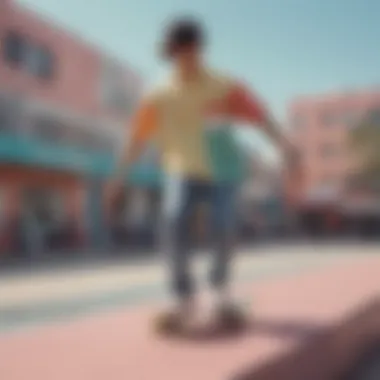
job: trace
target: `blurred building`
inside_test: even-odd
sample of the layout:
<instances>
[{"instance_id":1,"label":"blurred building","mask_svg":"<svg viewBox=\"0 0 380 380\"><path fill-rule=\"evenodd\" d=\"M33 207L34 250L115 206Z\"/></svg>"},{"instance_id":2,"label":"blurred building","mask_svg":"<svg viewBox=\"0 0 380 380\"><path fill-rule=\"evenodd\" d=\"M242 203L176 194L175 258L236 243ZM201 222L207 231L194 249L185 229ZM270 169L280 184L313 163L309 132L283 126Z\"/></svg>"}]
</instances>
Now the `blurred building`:
<instances>
[{"instance_id":1,"label":"blurred building","mask_svg":"<svg viewBox=\"0 0 380 380\"><path fill-rule=\"evenodd\" d=\"M275 163L269 162L257 154L252 157L249 174L243 184L239 201L239 211L242 228L246 231L246 235L263 236L277 236L283 233L285 228L288 223L287 216L286 202L283 185L283 174L281 168Z\"/></svg>"},{"instance_id":2,"label":"blurred building","mask_svg":"<svg viewBox=\"0 0 380 380\"><path fill-rule=\"evenodd\" d=\"M115 155L120 150L130 114L142 90L141 78L136 72L111 58L73 34L57 27L32 11L23 7L11 0L0 0L0 237L1 245L0 252L26 252L29 256L54 247L67 248L94 244L95 239L102 240L104 213L102 201L103 183L112 170ZM143 163L134 170L133 179L137 184L149 184L155 181L154 172Z\"/></svg>"},{"instance_id":3,"label":"blurred building","mask_svg":"<svg viewBox=\"0 0 380 380\"><path fill-rule=\"evenodd\" d=\"M292 103L289 109L289 121L294 139L299 147L302 156L303 174L302 180L292 190L293 202L296 207L304 213L313 216L313 223L317 225L327 224L336 225L340 215L347 213L348 209L355 210L354 214L360 212L362 199L359 195L348 191L346 184L355 167L357 159L349 144L350 138L350 132L367 114L375 114L380 115L380 90L369 90L367 91L355 91L304 97L298 99Z\"/></svg>"}]
</instances>

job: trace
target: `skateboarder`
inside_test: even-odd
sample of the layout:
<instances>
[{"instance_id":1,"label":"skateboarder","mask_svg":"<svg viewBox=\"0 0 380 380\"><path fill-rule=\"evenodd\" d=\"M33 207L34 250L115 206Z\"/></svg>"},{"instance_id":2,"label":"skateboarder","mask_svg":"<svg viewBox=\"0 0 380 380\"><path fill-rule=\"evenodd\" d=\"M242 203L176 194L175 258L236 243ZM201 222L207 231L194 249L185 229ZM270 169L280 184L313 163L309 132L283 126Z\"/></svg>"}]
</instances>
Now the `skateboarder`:
<instances>
[{"instance_id":1,"label":"skateboarder","mask_svg":"<svg viewBox=\"0 0 380 380\"><path fill-rule=\"evenodd\" d=\"M169 232L170 254L169 258L170 284L176 300L175 307L163 314L160 320L164 325L176 325L190 317L194 309L194 283L189 268L189 235L191 228L191 215L199 202L207 202L211 209L211 228L214 234L215 251L214 264L210 274L210 281L216 293L215 309L218 319L239 322L243 316L229 296L229 260L232 254L237 177L241 174L241 163L233 151L227 131L231 122L240 122L260 127L278 146L287 160L295 157L293 147L262 103L243 84L227 75L223 75L206 64L203 54L206 47L206 35L200 23L190 18L182 18L171 23L166 31L161 51L162 57L172 65L172 74L167 83L143 99L132 123L132 133L125 153L121 160L118 172L120 176L111 185L109 194L114 197L120 187L118 183L124 178L130 166L146 147L146 143L154 138L159 150L165 178L163 217Z\"/></svg>"}]
</instances>

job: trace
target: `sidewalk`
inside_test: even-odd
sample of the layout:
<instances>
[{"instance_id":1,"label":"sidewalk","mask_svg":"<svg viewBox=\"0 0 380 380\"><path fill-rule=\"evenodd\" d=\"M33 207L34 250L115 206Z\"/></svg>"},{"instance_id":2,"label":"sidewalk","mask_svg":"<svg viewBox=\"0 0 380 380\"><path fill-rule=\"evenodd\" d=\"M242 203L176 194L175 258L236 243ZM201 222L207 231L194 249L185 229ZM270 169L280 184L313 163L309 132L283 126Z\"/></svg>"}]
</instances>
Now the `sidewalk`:
<instances>
[{"instance_id":1,"label":"sidewalk","mask_svg":"<svg viewBox=\"0 0 380 380\"><path fill-rule=\"evenodd\" d=\"M353 260L338 261L334 265L291 277L271 279L252 286L247 284L241 287L241 291L255 300L255 312L253 324L245 334L232 337L212 336L192 341L168 340L153 335L149 328L152 313L158 305L147 305L132 309L128 308L110 313L95 315L58 326L54 325L21 334L0 336L0 372L5 379L20 380L34 379L45 380L82 380L125 379L208 380L254 379L263 380L330 380L328 372L319 371L318 378L312 370L329 370L356 359L351 355L361 335L369 336L379 332L379 318L366 318L365 324L339 328L346 319L361 306L379 296L380 258L373 255L364 255ZM305 344L311 345L321 334L340 328L339 339L330 341L324 347L322 356L295 355L303 350ZM341 352L333 363L328 360ZM345 349L350 346L350 352Z\"/></svg>"}]
</instances>

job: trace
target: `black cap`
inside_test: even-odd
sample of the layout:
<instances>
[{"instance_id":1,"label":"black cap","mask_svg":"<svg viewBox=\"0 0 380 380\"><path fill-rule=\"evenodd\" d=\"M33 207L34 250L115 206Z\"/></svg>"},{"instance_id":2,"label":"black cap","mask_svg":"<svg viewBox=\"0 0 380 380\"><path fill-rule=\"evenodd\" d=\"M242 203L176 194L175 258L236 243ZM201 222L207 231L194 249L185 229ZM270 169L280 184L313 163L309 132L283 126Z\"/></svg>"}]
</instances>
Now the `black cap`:
<instances>
[{"instance_id":1,"label":"black cap","mask_svg":"<svg viewBox=\"0 0 380 380\"><path fill-rule=\"evenodd\" d=\"M205 38L203 28L200 22L192 18L179 18L170 23L166 31L163 43L163 48L162 53L165 59L170 59L177 50L183 47L196 46L203 47Z\"/></svg>"}]
</instances>

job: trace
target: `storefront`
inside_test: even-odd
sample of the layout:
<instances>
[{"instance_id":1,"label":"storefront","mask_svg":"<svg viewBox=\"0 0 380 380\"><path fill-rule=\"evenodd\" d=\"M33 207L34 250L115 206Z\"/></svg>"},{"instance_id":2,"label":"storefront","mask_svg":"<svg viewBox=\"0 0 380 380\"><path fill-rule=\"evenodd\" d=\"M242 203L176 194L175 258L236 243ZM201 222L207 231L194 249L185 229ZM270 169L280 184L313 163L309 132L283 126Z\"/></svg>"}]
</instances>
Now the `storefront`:
<instances>
[{"instance_id":1,"label":"storefront","mask_svg":"<svg viewBox=\"0 0 380 380\"><path fill-rule=\"evenodd\" d=\"M2 135L0 137L0 185L2 196L2 207L1 250L4 254L19 255L32 258L47 251L77 249L85 244L84 224L85 176L79 170L70 170L67 157L65 166L59 158L60 152L59 146L49 147L31 140L29 142L18 136Z\"/></svg>"},{"instance_id":2,"label":"storefront","mask_svg":"<svg viewBox=\"0 0 380 380\"><path fill-rule=\"evenodd\" d=\"M379 197L375 194L355 194L351 194L346 196L342 205L342 212L347 222L349 235L353 236L367 238L380 238L380 206Z\"/></svg>"},{"instance_id":3,"label":"storefront","mask_svg":"<svg viewBox=\"0 0 380 380\"><path fill-rule=\"evenodd\" d=\"M112 223L130 227L131 221L117 222L107 219L104 201L105 184L113 171L114 159L111 153L92 152L88 150L57 143L48 143L26 136L1 133L0 138L0 192L1 197L0 252L11 255L20 255L32 258L47 251L75 251L87 247L103 247L113 241ZM160 173L151 163L143 162L132 169L128 183L139 187L153 199L159 194ZM128 207L119 208L125 215L131 215L130 205L135 203L126 192ZM145 221L155 220L151 215L143 217ZM154 209L148 204L145 209Z\"/></svg>"},{"instance_id":4,"label":"storefront","mask_svg":"<svg viewBox=\"0 0 380 380\"><path fill-rule=\"evenodd\" d=\"M343 192L339 188L323 186L319 188L314 189L304 198L299 203L297 209L297 214L302 232L312 237L322 237L337 236L343 234L346 228L346 224L341 209L341 203Z\"/></svg>"},{"instance_id":5,"label":"storefront","mask_svg":"<svg viewBox=\"0 0 380 380\"><path fill-rule=\"evenodd\" d=\"M161 200L159 187L133 187L128 189L113 212L110 225L111 241L114 246L121 247L147 248L155 244L158 238L156 235L158 228Z\"/></svg>"},{"instance_id":6,"label":"storefront","mask_svg":"<svg viewBox=\"0 0 380 380\"><path fill-rule=\"evenodd\" d=\"M83 211L80 206L83 202L81 191L83 187L83 180L75 174L56 172L41 168L32 168L7 164L0 164L0 184L2 191L3 208L2 213L2 250L11 253L31 257L46 251L64 249L77 248L83 245Z\"/></svg>"}]
</instances>

